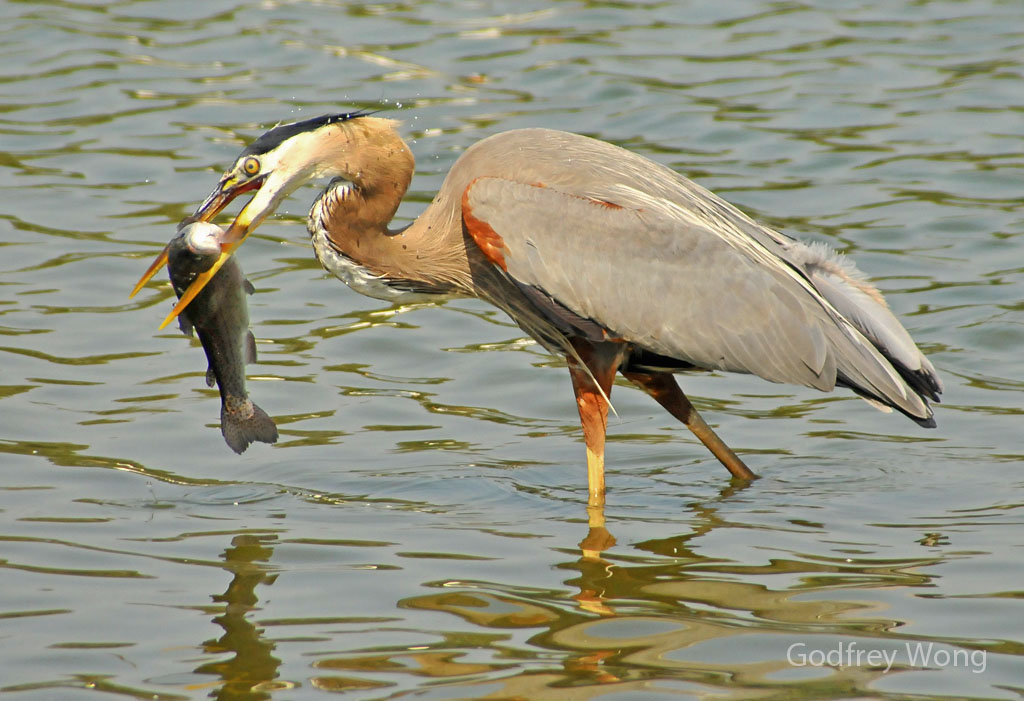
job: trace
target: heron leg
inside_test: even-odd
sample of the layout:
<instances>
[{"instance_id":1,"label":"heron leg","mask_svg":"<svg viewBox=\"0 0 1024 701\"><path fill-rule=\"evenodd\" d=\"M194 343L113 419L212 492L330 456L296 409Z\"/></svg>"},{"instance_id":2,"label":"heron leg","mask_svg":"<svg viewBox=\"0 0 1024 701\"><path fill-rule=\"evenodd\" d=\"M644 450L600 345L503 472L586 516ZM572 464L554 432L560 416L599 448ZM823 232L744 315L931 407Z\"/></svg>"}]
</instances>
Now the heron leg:
<instances>
[{"instance_id":1,"label":"heron leg","mask_svg":"<svg viewBox=\"0 0 1024 701\"><path fill-rule=\"evenodd\" d=\"M747 480L757 479L757 475L752 472L735 453L705 422L679 387L672 374L661 372L624 372L624 376L649 394L671 414L686 425L691 431L729 471L735 478Z\"/></svg>"},{"instance_id":2,"label":"heron leg","mask_svg":"<svg viewBox=\"0 0 1024 701\"><path fill-rule=\"evenodd\" d=\"M605 502L604 454L608 407L608 402L614 378L625 354L625 344L612 342L604 343L592 343L578 338L571 341L578 357L566 356L582 425L587 453L589 497L588 502L589 506L602 506Z\"/></svg>"}]
</instances>

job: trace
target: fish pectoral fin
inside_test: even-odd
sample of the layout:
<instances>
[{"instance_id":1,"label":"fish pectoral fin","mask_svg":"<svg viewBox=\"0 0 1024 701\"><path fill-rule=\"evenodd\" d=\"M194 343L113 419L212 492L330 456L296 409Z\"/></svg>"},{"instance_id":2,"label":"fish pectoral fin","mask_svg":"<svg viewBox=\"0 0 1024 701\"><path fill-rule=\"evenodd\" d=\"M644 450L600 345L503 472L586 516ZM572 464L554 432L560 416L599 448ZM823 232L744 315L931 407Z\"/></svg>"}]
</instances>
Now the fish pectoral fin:
<instances>
[{"instance_id":1,"label":"fish pectoral fin","mask_svg":"<svg viewBox=\"0 0 1024 701\"><path fill-rule=\"evenodd\" d=\"M243 279L242 285L245 292L250 295L254 294L255 289L251 282L247 279Z\"/></svg>"},{"instance_id":2,"label":"fish pectoral fin","mask_svg":"<svg viewBox=\"0 0 1024 701\"><path fill-rule=\"evenodd\" d=\"M246 331L245 351L246 357L245 359L246 363L253 363L257 362L257 351L255 338L251 330Z\"/></svg>"},{"instance_id":3,"label":"fish pectoral fin","mask_svg":"<svg viewBox=\"0 0 1024 701\"><path fill-rule=\"evenodd\" d=\"M193 324L184 312L178 315L179 328L183 334L190 337L193 336L194 330Z\"/></svg>"},{"instance_id":4,"label":"fish pectoral fin","mask_svg":"<svg viewBox=\"0 0 1024 701\"><path fill-rule=\"evenodd\" d=\"M212 365L208 367L205 379L208 387L214 387L216 383L216 376Z\"/></svg>"}]
</instances>

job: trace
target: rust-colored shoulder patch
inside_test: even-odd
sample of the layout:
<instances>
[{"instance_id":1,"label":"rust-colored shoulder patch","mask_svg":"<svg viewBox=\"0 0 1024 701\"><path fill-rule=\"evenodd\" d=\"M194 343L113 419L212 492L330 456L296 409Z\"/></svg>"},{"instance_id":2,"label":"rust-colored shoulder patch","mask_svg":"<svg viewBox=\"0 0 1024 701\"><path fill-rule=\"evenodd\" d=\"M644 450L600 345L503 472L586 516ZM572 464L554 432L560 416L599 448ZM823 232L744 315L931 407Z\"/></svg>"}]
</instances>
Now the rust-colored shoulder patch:
<instances>
[{"instance_id":1,"label":"rust-colored shoulder patch","mask_svg":"<svg viewBox=\"0 0 1024 701\"><path fill-rule=\"evenodd\" d=\"M470 183L465 190L462 197L462 214L465 227L487 259L507 272L507 265L504 254L506 249L502 238L487 222L474 216L469 201L469 193L473 186L481 178L477 178Z\"/></svg>"},{"instance_id":2,"label":"rust-colored shoulder patch","mask_svg":"<svg viewBox=\"0 0 1024 701\"><path fill-rule=\"evenodd\" d=\"M471 191L484 180L507 181L509 200L512 194L518 194L520 200L526 196L528 200L518 202L524 206L557 208L567 202L575 201L609 210L623 210L624 206L603 199L553 190L549 190L547 185L542 182L526 183L505 180L494 176L480 176L469 183L462 195L462 218L465 229L488 260L508 272L507 261L508 249L502 237L489 222L479 217L474 213L470 198ZM535 189L534 197L525 195L531 188Z\"/></svg>"},{"instance_id":3,"label":"rust-colored shoulder patch","mask_svg":"<svg viewBox=\"0 0 1024 701\"><path fill-rule=\"evenodd\" d=\"M586 199L595 204L611 209L619 210L624 208L621 205L611 202L599 199L587 197Z\"/></svg>"}]
</instances>

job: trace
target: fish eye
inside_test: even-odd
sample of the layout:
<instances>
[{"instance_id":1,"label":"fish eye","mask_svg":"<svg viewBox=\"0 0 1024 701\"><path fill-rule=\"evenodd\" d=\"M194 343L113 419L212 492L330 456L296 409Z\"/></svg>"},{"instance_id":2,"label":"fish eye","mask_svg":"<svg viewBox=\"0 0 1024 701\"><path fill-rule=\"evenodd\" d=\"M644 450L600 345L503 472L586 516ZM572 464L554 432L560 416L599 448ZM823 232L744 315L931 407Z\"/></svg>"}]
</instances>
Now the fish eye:
<instances>
[{"instance_id":1,"label":"fish eye","mask_svg":"<svg viewBox=\"0 0 1024 701\"><path fill-rule=\"evenodd\" d=\"M250 156L245 159L242 164L242 171L248 176L253 176L259 173L261 165L259 159Z\"/></svg>"}]
</instances>

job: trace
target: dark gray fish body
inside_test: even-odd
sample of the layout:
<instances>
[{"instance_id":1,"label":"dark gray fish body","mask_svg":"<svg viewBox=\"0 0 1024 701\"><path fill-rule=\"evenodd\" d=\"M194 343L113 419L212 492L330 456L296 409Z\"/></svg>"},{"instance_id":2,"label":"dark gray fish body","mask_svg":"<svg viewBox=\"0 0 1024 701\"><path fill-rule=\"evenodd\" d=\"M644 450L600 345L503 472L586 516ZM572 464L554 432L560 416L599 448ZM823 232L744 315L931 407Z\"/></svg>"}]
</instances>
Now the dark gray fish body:
<instances>
[{"instance_id":1,"label":"dark gray fish body","mask_svg":"<svg viewBox=\"0 0 1024 701\"><path fill-rule=\"evenodd\" d=\"M227 260L206 286L179 316L179 325L186 336L196 332L208 359L207 383L211 386L216 382L221 396L221 430L227 444L237 453L242 453L254 440L273 444L278 438L278 431L272 419L248 397L245 382L245 364L256 360L255 340L250 330L245 296L253 292L252 285L245 278L234 257ZM210 269L219 258L224 230L211 223L195 222L183 226L168 246L168 270L173 287L179 299L197 275Z\"/></svg>"}]
</instances>

